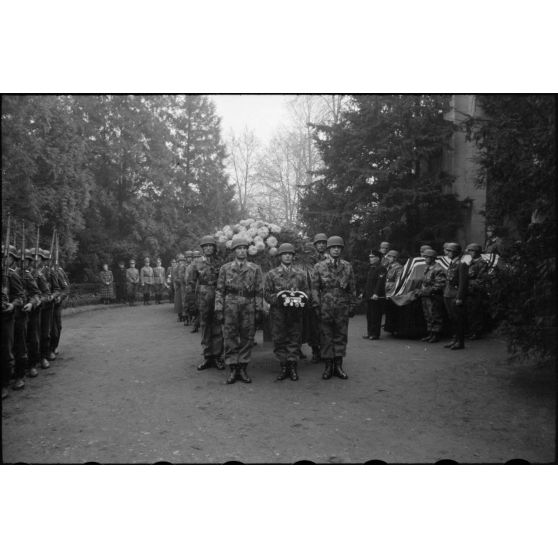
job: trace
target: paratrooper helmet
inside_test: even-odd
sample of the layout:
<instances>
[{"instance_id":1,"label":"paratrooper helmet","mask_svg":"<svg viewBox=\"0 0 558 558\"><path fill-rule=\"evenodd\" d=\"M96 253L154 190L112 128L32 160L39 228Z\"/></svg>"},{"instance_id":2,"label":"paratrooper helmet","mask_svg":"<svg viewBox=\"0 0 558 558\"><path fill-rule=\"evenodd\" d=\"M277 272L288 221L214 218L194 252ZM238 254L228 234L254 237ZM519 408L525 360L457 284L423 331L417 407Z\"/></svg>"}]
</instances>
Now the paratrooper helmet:
<instances>
[{"instance_id":1,"label":"paratrooper helmet","mask_svg":"<svg viewBox=\"0 0 558 558\"><path fill-rule=\"evenodd\" d=\"M282 243L279 247L276 255L280 255L286 253L290 253L295 254L295 249L293 245L289 243Z\"/></svg>"},{"instance_id":2,"label":"paratrooper helmet","mask_svg":"<svg viewBox=\"0 0 558 558\"><path fill-rule=\"evenodd\" d=\"M327 247L328 249L336 246L344 248L344 243L343 239L339 236L332 236L327 239Z\"/></svg>"}]
</instances>

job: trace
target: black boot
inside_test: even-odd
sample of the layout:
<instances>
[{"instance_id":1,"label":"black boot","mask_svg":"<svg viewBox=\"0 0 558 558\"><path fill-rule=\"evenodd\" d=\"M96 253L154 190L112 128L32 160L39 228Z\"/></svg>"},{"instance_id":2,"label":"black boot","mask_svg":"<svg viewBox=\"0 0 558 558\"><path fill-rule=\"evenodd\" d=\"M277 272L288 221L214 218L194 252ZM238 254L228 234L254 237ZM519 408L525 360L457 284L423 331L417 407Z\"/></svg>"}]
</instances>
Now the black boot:
<instances>
[{"instance_id":1,"label":"black boot","mask_svg":"<svg viewBox=\"0 0 558 558\"><path fill-rule=\"evenodd\" d=\"M334 367L333 374L341 379L345 379L344 380L348 379L348 376L344 371L342 367L342 357L335 357L334 362Z\"/></svg>"},{"instance_id":2,"label":"black boot","mask_svg":"<svg viewBox=\"0 0 558 558\"><path fill-rule=\"evenodd\" d=\"M325 362L325 367L324 371L322 375L322 379L327 380L328 380L332 377L333 373L333 359L326 359Z\"/></svg>"},{"instance_id":3,"label":"black boot","mask_svg":"<svg viewBox=\"0 0 558 558\"><path fill-rule=\"evenodd\" d=\"M452 337L451 341L445 345L444 344L444 348L450 348L450 350L457 341L456 336Z\"/></svg>"},{"instance_id":4,"label":"black boot","mask_svg":"<svg viewBox=\"0 0 558 558\"><path fill-rule=\"evenodd\" d=\"M224 370L226 367L225 363L223 359L219 357L215 358L214 359L215 367L219 370Z\"/></svg>"},{"instance_id":5,"label":"black boot","mask_svg":"<svg viewBox=\"0 0 558 558\"><path fill-rule=\"evenodd\" d=\"M288 367L291 381L298 381L297 364L299 364L295 361L290 361L292 362L288 362Z\"/></svg>"},{"instance_id":6,"label":"black boot","mask_svg":"<svg viewBox=\"0 0 558 558\"><path fill-rule=\"evenodd\" d=\"M423 342L430 342L430 338L431 339L433 334L432 332L428 332L428 335L420 339Z\"/></svg>"},{"instance_id":7,"label":"black boot","mask_svg":"<svg viewBox=\"0 0 558 558\"><path fill-rule=\"evenodd\" d=\"M282 381L286 379L289 375L289 371L286 362L282 362L281 364L280 362L280 372L278 376L276 377L276 381Z\"/></svg>"},{"instance_id":8,"label":"black boot","mask_svg":"<svg viewBox=\"0 0 558 558\"><path fill-rule=\"evenodd\" d=\"M439 334L435 332L433 332L429 340L428 339L428 343L435 343L439 342L440 338L439 339Z\"/></svg>"},{"instance_id":9,"label":"black boot","mask_svg":"<svg viewBox=\"0 0 558 558\"><path fill-rule=\"evenodd\" d=\"M311 362L314 363L319 363L321 359L320 357L320 353L319 348L315 347L312 347L312 357Z\"/></svg>"},{"instance_id":10,"label":"black boot","mask_svg":"<svg viewBox=\"0 0 558 558\"><path fill-rule=\"evenodd\" d=\"M210 358L204 358L204 360L197 366L197 370L202 370L210 368L214 365L213 360Z\"/></svg>"},{"instance_id":11,"label":"black boot","mask_svg":"<svg viewBox=\"0 0 558 558\"><path fill-rule=\"evenodd\" d=\"M231 364L229 367L229 372L226 380L226 384L234 384L237 378L237 373L238 365L236 364Z\"/></svg>"},{"instance_id":12,"label":"black boot","mask_svg":"<svg viewBox=\"0 0 558 558\"><path fill-rule=\"evenodd\" d=\"M240 380L244 383L251 383L252 381L250 377L248 376L246 371L247 367L247 363L241 363L238 365L239 369L238 375Z\"/></svg>"}]
</instances>

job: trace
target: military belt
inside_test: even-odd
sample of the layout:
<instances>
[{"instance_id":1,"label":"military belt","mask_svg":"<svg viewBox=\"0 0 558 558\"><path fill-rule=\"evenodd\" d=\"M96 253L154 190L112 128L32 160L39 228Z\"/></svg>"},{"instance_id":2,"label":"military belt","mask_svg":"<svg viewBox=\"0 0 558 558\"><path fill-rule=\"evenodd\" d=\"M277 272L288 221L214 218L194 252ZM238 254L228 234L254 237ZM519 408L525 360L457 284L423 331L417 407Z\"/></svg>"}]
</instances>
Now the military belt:
<instances>
[{"instance_id":1,"label":"military belt","mask_svg":"<svg viewBox=\"0 0 558 558\"><path fill-rule=\"evenodd\" d=\"M226 287L226 294L239 296L248 298L256 296L255 295L255 291L252 289L240 288L230 287Z\"/></svg>"}]
</instances>

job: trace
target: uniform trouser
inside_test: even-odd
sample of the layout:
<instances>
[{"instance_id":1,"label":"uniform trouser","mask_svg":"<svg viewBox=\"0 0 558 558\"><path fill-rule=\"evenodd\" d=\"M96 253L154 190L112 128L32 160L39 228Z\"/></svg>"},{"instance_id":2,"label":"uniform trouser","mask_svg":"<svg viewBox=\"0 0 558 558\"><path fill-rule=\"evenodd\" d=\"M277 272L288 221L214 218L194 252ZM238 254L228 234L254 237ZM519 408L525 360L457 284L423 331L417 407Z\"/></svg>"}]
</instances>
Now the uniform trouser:
<instances>
[{"instance_id":1,"label":"uniform trouser","mask_svg":"<svg viewBox=\"0 0 558 558\"><path fill-rule=\"evenodd\" d=\"M336 357L344 357L346 353L346 349L348 333L348 318L339 317L341 318L334 320L327 320L322 319L320 322L320 333L321 357L325 359L332 359Z\"/></svg>"},{"instance_id":2,"label":"uniform trouser","mask_svg":"<svg viewBox=\"0 0 558 558\"><path fill-rule=\"evenodd\" d=\"M309 330L306 332L307 342L312 348L314 350L319 350L320 346L320 340L319 317L314 308L308 305L307 305L304 310L307 314L306 324Z\"/></svg>"},{"instance_id":3,"label":"uniform trouser","mask_svg":"<svg viewBox=\"0 0 558 558\"><path fill-rule=\"evenodd\" d=\"M249 362L255 334L255 302L253 298L227 295L225 302L223 334L224 339L225 361L227 365Z\"/></svg>"},{"instance_id":4,"label":"uniform trouser","mask_svg":"<svg viewBox=\"0 0 558 558\"><path fill-rule=\"evenodd\" d=\"M274 345L274 353L279 362L284 363L288 361L297 361L299 357L300 342L302 331L302 311L295 309L284 309L280 307L271 306L270 311L271 334Z\"/></svg>"},{"instance_id":5,"label":"uniform trouser","mask_svg":"<svg viewBox=\"0 0 558 558\"><path fill-rule=\"evenodd\" d=\"M2 388L7 387L14 373L14 368L15 362L13 350L14 348L14 311L9 312L1 312L1 347L0 351L1 357L1 374Z\"/></svg>"},{"instance_id":6,"label":"uniform trouser","mask_svg":"<svg viewBox=\"0 0 558 558\"><path fill-rule=\"evenodd\" d=\"M151 287L153 287L154 298L157 303L161 303L163 289L163 285L161 284L155 284Z\"/></svg>"},{"instance_id":7,"label":"uniform trouser","mask_svg":"<svg viewBox=\"0 0 558 558\"><path fill-rule=\"evenodd\" d=\"M61 334L62 326L62 303L53 303L53 316L51 330L51 335L50 344L51 352L54 352L58 347Z\"/></svg>"},{"instance_id":8,"label":"uniform trouser","mask_svg":"<svg viewBox=\"0 0 558 558\"><path fill-rule=\"evenodd\" d=\"M466 314L464 305L458 306L455 304L456 298L454 297L444 297L444 303L448 316L450 322L451 332L459 344L464 344Z\"/></svg>"},{"instance_id":9,"label":"uniform trouser","mask_svg":"<svg viewBox=\"0 0 558 558\"><path fill-rule=\"evenodd\" d=\"M384 330L392 333L396 333L399 328L399 307L393 302L389 299L386 299L384 308L385 310L385 319Z\"/></svg>"},{"instance_id":10,"label":"uniform trouser","mask_svg":"<svg viewBox=\"0 0 558 558\"><path fill-rule=\"evenodd\" d=\"M484 304L483 306L484 297L482 292L476 292L474 293L469 293L466 300L466 304L467 322L470 334L482 335L484 326Z\"/></svg>"},{"instance_id":11,"label":"uniform trouser","mask_svg":"<svg viewBox=\"0 0 558 558\"><path fill-rule=\"evenodd\" d=\"M28 318L27 313L22 311L21 309L17 309L15 313L14 322L14 343L15 371L14 377L19 378L23 378L28 367L27 336L27 328Z\"/></svg>"},{"instance_id":12,"label":"uniform trouser","mask_svg":"<svg viewBox=\"0 0 558 558\"><path fill-rule=\"evenodd\" d=\"M41 309L37 308L30 311L28 315L27 334L27 342L29 365L31 367L37 366L40 362L41 358L40 342L41 336Z\"/></svg>"},{"instance_id":13,"label":"uniform trouser","mask_svg":"<svg viewBox=\"0 0 558 558\"><path fill-rule=\"evenodd\" d=\"M134 283L128 283L127 286L128 303L131 305L135 304L136 298L136 291L137 285Z\"/></svg>"},{"instance_id":14,"label":"uniform trouser","mask_svg":"<svg viewBox=\"0 0 558 558\"><path fill-rule=\"evenodd\" d=\"M116 283L115 286L116 294L116 298L118 302L125 302L127 298L126 288L126 284L124 283Z\"/></svg>"},{"instance_id":15,"label":"uniform trouser","mask_svg":"<svg viewBox=\"0 0 558 558\"><path fill-rule=\"evenodd\" d=\"M184 304L183 296L182 294L183 288L180 282L174 282L174 310L180 317L183 313L184 309L183 310Z\"/></svg>"},{"instance_id":16,"label":"uniform trouser","mask_svg":"<svg viewBox=\"0 0 558 558\"><path fill-rule=\"evenodd\" d=\"M169 286L168 290L169 302L173 302L174 300L174 285L171 283Z\"/></svg>"},{"instance_id":17,"label":"uniform trouser","mask_svg":"<svg viewBox=\"0 0 558 558\"><path fill-rule=\"evenodd\" d=\"M444 304L442 295L433 295L429 296L425 296L421 298L423 312L426 324L427 331L433 333L440 333L443 328L443 308Z\"/></svg>"},{"instance_id":18,"label":"uniform trouser","mask_svg":"<svg viewBox=\"0 0 558 558\"><path fill-rule=\"evenodd\" d=\"M50 349L51 333L53 314L53 303L51 302L41 304L41 311L40 324L41 328L40 343L41 358L47 358L50 354Z\"/></svg>"},{"instance_id":19,"label":"uniform trouser","mask_svg":"<svg viewBox=\"0 0 558 558\"><path fill-rule=\"evenodd\" d=\"M368 336L380 337L381 329L381 323L385 308L385 299L380 299L376 300L367 300L367 332Z\"/></svg>"},{"instance_id":20,"label":"uniform trouser","mask_svg":"<svg viewBox=\"0 0 558 558\"><path fill-rule=\"evenodd\" d=\"M223 333L221 325L215 320L213 310L200 313L201 337L201 341L203 357L207 359L216 358L220 358L223 353Z\"/></svg>"},{"instance_id":21,"label":"uniform trouser","mask_svg":"<svg viewBox=\"0 0 558 558\"><path fill-rule=\"evenodd\" d=\"M150 301L151 294L153 285L149 284L144 284L142 288L143 292L143 297L144 303L146 303Z\"/></svg>"}]
</instances>

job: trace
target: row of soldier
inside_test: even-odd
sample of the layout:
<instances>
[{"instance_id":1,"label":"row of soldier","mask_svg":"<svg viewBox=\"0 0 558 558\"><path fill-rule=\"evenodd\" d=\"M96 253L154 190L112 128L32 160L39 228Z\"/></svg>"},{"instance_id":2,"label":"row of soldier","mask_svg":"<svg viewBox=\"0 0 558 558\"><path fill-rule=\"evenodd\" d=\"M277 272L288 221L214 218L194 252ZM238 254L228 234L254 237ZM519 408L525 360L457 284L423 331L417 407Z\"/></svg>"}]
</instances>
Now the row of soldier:
<instances>
[{"instance_id":1,"label":"row of soldier","mask_svg":"<svg viewBox=\"0 0 558 558\"><path fill-rule=\"evenodd\" d=\"M281 244L277 250L278 265L263 276L261 268L248 260L248 241L238 238L232 241L233 260L225 264L217 257L216 242L212 236L204 236L199 243L203 254L188 261L188 253L178 256L172 275L175 280L175 308L181 321L191 319L193 314L198 318L201 329L202 359L197 368L203 370L212 367L223 370L228 366L227 385L240 381L250 384L251 380L247 372L257 324L263 324L264 306L268 312L275 357L279 363L278 382L287 378L298 381L298 361L301 355L301 345L304 341L312 345L312 362L325 361L325 368L322 377L327 380L334 376L344 379L348 377L343 368L343 358L346 354L348 319L353 316L357 302L355 280L352 266L340 257L345 244L340 237L327 237L322 234L315 237L316 254L311 268L294 265L295 249L290 243ZM309 317L306 339L303 329L304 317Z\"/></svg>"},{"instance_id":2,"label":"row of soldier","mask_svg":"<svg viewBox=\"0 0 558 558\"><path fill-rule=\"evenodd\" d=\"M62 303L69 293L70 285L67 275L59 264L58 257L54 262L52 251L38 248L18 250L15 246L6 244L2 249L4 254L2 296L2 345L1 349L2 371L2 399L8 396L10 383L13 390L24 390L26 377L37 377L40 369L48 369L57 357L62 327Z\"/></svg>"}]
</instances>

